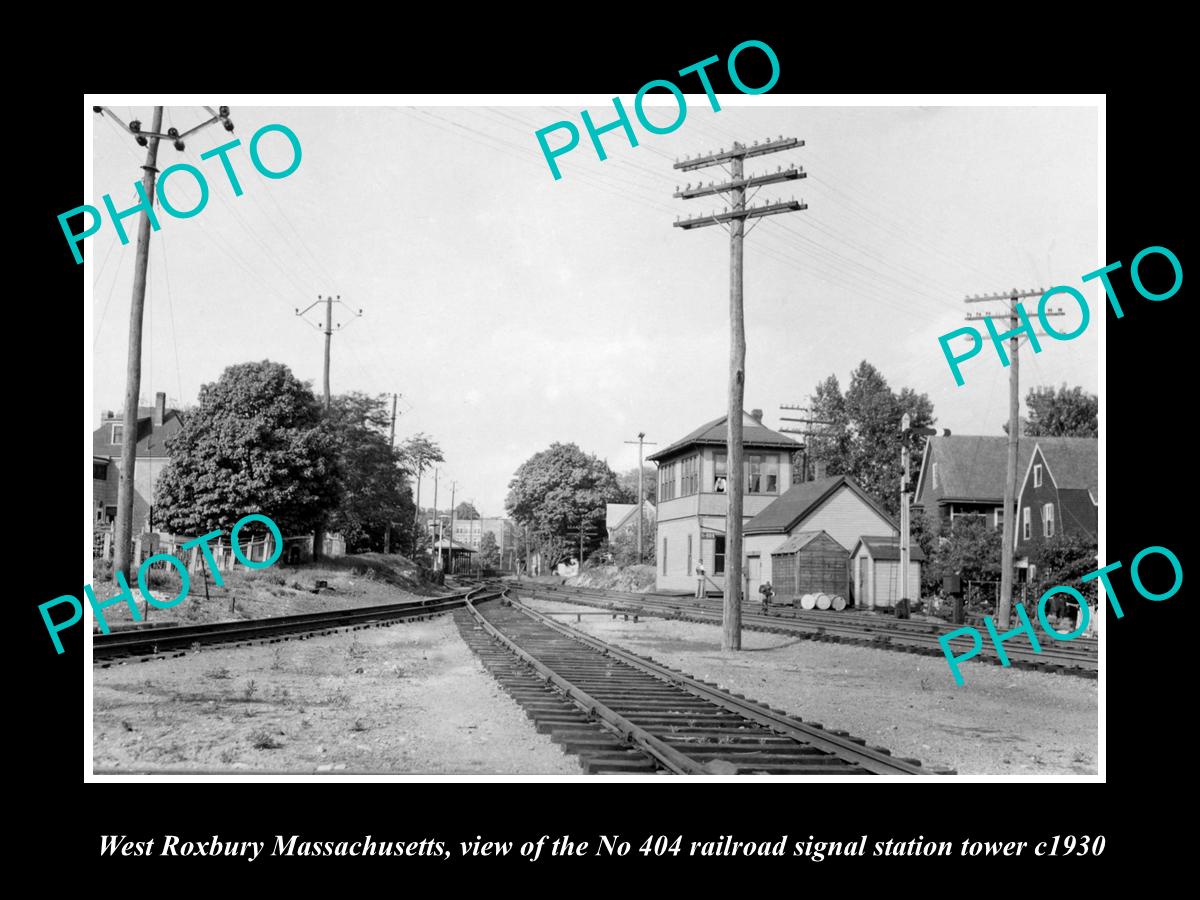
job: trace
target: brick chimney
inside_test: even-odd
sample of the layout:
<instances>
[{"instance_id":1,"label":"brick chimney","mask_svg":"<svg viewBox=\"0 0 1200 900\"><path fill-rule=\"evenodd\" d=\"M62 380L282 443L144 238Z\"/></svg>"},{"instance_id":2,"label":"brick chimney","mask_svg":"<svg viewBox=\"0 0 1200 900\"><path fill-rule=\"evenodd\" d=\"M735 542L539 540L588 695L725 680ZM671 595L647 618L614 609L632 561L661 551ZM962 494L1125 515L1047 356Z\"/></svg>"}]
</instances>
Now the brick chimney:
<instances>
[{"instance_id":1,"label":"brick chimney","mask_svg":"<svg viewBox=\"0 0 1200 900\"><path fill-rule=\"evenodd\" d=\"M750 417L761 424L763 417L763 409L752 409L750 412Z\"/></svg>"},{"instance_id":2,"label":"brick chimney","mask_svg":"<svg viewBox=\"0 0 1200 900\"><path fill-rule=\"evenodd\" d=\"M166 396L165 392L157 392L153 415L153 424L156 428L162 426L165 418L165 408Z\"/></svg>"}]
</instances>

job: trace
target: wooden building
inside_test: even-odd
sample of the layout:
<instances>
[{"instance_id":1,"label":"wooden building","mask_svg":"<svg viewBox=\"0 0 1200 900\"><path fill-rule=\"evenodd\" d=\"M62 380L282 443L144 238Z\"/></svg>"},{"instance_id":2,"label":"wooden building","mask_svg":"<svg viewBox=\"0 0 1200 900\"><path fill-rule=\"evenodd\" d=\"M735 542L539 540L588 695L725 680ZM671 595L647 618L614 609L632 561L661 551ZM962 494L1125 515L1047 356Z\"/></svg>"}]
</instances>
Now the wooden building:
<instances>
[{"instance_id":1,"label":"wooden building","mask_svg":"<svg viewBox=\"0 0 1200 900\"><path fill-rule=\"evenodd\" d=\"M900 599L918 600L921 592L921 564L925 558L922 549L914 542L910 548L910 559L907 583L903 582L900 572L901 568L899 540L897 535L885 536L864 536L859 540L850 556L853 584L854 606L861 608L893 608Z\"/></svg>"},{"instance_id":2,"label":"wooden building","mask_svg":"<svg viewBox=\"0 0 1200 900\"><path fill-rule=\"evenodd\" d=\"M838 475L798 484L792 487L751 520L745 527L746 578L746 596L752 600L758 596L758 589L763 581L770 581L778 592L774 570L775 552L793 537L802 533L823 531L849 555L862 535L883 534L898 535L898 526L881 505L848 476Z\"/></svg>"},{"instance_id":3,"label":"wooden building","mask_svg":"<svg viewBox=\"0 0 1200 900\"><path fill-rule=\"evenodd\" d=\"M730 473L726 462L727 415L713 420L647 458L658 465L656 587L660 590L695 591L697 565L704 565L709 591L723 591L725 573L725 532L729 490L742 490L744 523L774 503L791 483L792 453L801 447L796 441L763 425L761 409L743 414L744 463L742 473Z\"/></svg>"},{"instance_id":4,"label":"wooden building","mask_svg":"<svg viewBox=\"0 0 1200 900\"><path fill-rule=\"evenodd\" d=\"M1098 441L1092 438L1038 438L1025 439L1034 445L1019 490L1016 506L1019 514L1014 540L1018 568L1027 567L1031 552L1058 535L1077 534L1094 543L1098 536Z\"/></svg>"},{"instance_id":5,"label":"wooden building","mask_svg":"<svg viewBox=\"0 0 1200 900\"><path fill-rule=\"evenodd\" d=\"M823 531L796 532L771 553L772 584L776 597L782 600L790 599L798 603L800 597L807 593L825 593L849 598L849 552L828 534Z\"/></svg>"}]
</instances>

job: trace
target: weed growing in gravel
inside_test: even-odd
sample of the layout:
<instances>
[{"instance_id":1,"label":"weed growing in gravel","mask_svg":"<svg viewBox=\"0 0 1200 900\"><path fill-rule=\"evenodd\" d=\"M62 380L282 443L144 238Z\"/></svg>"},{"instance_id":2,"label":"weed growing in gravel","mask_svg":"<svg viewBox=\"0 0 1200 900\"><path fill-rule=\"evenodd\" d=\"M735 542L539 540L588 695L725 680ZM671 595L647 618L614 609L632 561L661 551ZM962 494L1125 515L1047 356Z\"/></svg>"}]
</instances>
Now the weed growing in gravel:
<instances>
[{"instance_id":1,"label":"weed growing in gravel","mask_svg":"<svg viewBox=\"0 0 1200 900\"><path fill-rule=\"evenodd\" d=\"M338 707L345 707L349 705L350 701L350 697L343 689L339 687L330 695L329 704Z\"/></svg>"},{"instance_id":2,"label":"weed growing in gravel","mask_svg":"<svg viewBox=\"0 0 1200 900\"><path fill-rule=\"evenodd\" d=\"M282 656L281 652L282 648L277 648L273 651L270 669L274 671L278 671L282 669Z\"/></svg>"},{"instance_id":3,"label":"weed growing in gravel","mask_svg":"<svg viewBox=\"0 0 1200 900\"><path fill-rule=\"evenodd\" d=\"M348 649L348 656L355 659L365 657L369 651L358 640L357 634Z\"/></svg>"},{"instance_id":4,"label":"weed growing in gravel","mask_svg":"<svg viewBox=\"0 0 1200 900\"><path fill-rule=\"evenodd\" d=\"M364 732L369 730L369 726L361 719L356 719L353 724L351 730L355 732Z\"/></svg>"},{"instance_id":5,"label":"weed growing in gravel","mask_svg":"<svg viewBox=\"0 0 1200 900\"><path fill-rule=\"evenodd\" d=\"M236 755L232 750L227 748L227 749L221 751L219 755L219 761L225 765L231 765L236 759Z\"/></svg>"},{"instance_id":6,"label":"weed growing in gravel","mask_svg":"<svg viewBox=\"0 0 1200 900\"><path fill-rule=\"evenodd\" d=\"M259 730L250 735L251 746L255 749L262 750L270 750L283 748L283 744L276 739L273 735L265 730Z\"/></svg>"},{"instance_id":7,"label":"weed growing in gravel","mask_svg":"<svg viewBox=\"0 0 1200 900\"><path fill-rule=\"evenodd\" d=\"M229 679L231 676L229 669L225 667L219 667L204 673L205 677L213 679Z\"/></svg>"},{"instance_id":8,"label":"weed growing in gravel","mask_svg":"<svg viewBox=\"0 0 1200 900\"><path fill-rule=\"evenodd\" d=\"M243 690L244 700L250 701L257 690L257 685L254 679L250 679Z\"/></svg>"}]
</instances>

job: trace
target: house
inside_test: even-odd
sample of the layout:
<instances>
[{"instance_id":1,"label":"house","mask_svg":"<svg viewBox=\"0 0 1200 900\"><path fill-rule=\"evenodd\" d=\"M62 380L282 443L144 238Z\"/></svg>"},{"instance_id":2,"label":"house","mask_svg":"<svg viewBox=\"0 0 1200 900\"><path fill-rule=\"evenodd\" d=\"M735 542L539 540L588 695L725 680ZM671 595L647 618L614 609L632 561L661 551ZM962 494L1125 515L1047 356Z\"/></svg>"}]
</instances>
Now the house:
<instances>
[{"instance_id":1,"label":"house","mask_svg":"<svg viewBox=\"0 0 1200 900\"><path fill-rule=\"evenodd\" d=\"M636 534L638 519L638 504L616 504L608 503L606 507L606 524L607 538L611 542L622 532L631 532ZM653 503L646 500L643 504L643 528L644 534L653 533L656 520L656 509Z\"/></svg>"},{"instance_id":2,"label":"house","mask_svg":"<svg viewBox=\"0 0 1200 900\"><path fill-rule=\"evenodd\" d=\"M762 410L743 413L744 471L730 475L726 455L728 416L716 418L647 458L658 465L656 540L657 558L656 585L659 590L695 590L695 567L702 563L710 580L709 588L724 590L725 558L725 531L729 489L741 490L743 497L743 522L748 522L773 503L791 483L791 454L800 448L796 441L762 425Z\"/></svg>"},{"instance_id":3,"label":"house","mask_svg":"<svg viewBox=\"0 0 1200 900\"><path fill-rule=\"evenodd\" d=\"M1026 439L1033 445L1017 497L1018 526L1014 539L1018 567L1025 568L1032 553L1045 542L1060 534L1079 534L1095 542L1098 536L1098 446L1095 438L1039 438Z\"/></svg>"},{"instance_id":4,"label":"house","mask_svg":"<svg viewBox=\"0 0 1200 900\"><path fill-rule=\"evenodd\" d=\"M823 532L845 551L844 563L864 535L899 535L898 525L880 504L848 476L838 475L798 484L792 487L758 513L745 527L746 596L753 600L762 582L770 580L776 589L775 554L793 538L803 533ZM853 582L841 582L848 588Z\"/></svg>"},{"instance_id":5,"label":"house","mask_svg":"<svg viewBox=\"0 0 1200 900\"><path fill-rule=\"evenodd\" d=\"M967 516L982 517L992 528L1002 528L1008 445L1007 435L991 436L950 435L928 437L923 452L912 503L913 515L925 513L937 532L950 529L955 519ZM1093 439L1061 438L1032 438L1023 436L1018 443L1018 475L1027 469L1035 441L1068 441Z\"/></svg>"},{"instance_id":6,"label":"house","mask_svg":"<svg viewBox=\"0 0 1200 900\"><path fill-rule=\"evenodd\" d=\"M155 406L138 408L134 486L133 533L154 529L152 502L155 483L169 460L165 442L181 430L183 422L178 410L166 408L166 393L157 392ZM124 425L123 414L105 411L101 426L93 431L93 512L95 527L102 528L109 526L116 518Z\"/></svg>"},{"instance_id":7,"label":"house","mask_svg":"<svg viewBox=\"0 0 1200 900\"><path fill-rule=\"evenodd\" d=\"M910 548L909 569L907 583L903 584L900 575L901 566L899 536L862 536L850 556L855 605L862 608L893 608L900 599L908 598L915 599L920 597L921 565L925 558L922 549L914 543Z\"/></svg>"}]
</instances>

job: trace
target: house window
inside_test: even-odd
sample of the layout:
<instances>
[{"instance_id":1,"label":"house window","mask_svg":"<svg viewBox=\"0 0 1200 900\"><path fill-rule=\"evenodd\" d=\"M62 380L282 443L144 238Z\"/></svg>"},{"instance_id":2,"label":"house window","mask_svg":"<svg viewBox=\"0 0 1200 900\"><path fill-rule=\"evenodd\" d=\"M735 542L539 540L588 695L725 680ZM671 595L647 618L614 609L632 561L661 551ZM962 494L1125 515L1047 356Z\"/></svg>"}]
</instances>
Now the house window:
<instances>
[{"instance_id":1,"label":"house window","mask_svg":"<svg viewBox=\"0 0 1200 900\"><path fill-rule=\"evenodd\" d=\"M96 522L102 524L104 521L104 507L102 503L97 501L95 504L96 517Z\"/></svg>"},{"instance_id":2,"label":"house window","mask_svg":"<svg viewBox=\"0 0 1200 900\"><path fill-rule=\"evenodd\" d=\"M107 463L99 463L93 462L93 478L96 480L107 480Z\"/></svg>"},{"instance_id":3,"label":"house window","mask_svg":"<svg viewBox=\"0 0 1200 900\"><path fill-rule=\"evenodd\" d=\"M1043 506L1043 529L1044 537L1050 538L1054 536L1054 528L1055 524L1054 517L1054 506L1051 502Z\"/></svg>"},{"instance_id":4,"label":"house window","mask_svg":"<svg viewBox=\"0 0 1200 900\"><path fill-rule=\"evenodd\" d=\"M110 437L110 444L116 445L123 443L123 436L124 424L113 424L109 427L111 428Z\"/></svg>"},{"instance_id":5,"label":"house window","mask_svg":"<svg viewBox=\"0 0 1200 900\"><path fill-rule=\"evenodd\" d=\"M681 483L680 496L686 496L697 493L699 489L699 456L693 456L682 461L681 468Z\"/></svg>"},{"instance_id":6,"label":"house window","mask_svg":"<svg viewBox=\"0 0 1200 900\"><path fill-rule=\"evenodd\" d=\"M997 507L994 511L993 519L994 518L993 525L995 529L1000 529L1003 527L1004 517L1004 509L1001 507Z\"/></svg>"},{"instance_id":7,"label":"house window","mask_svg":"<svg viewBox=\"0 0 1200 900\"><path fill-rule=\"evenodd\" d=\"M727 455L724 453L714 453L714 470L713 491L717 493L725 493L727 482Z\"/></svg>"},{"instance_id":8,"label":"house window","mask_svg":"<svg viewBox=\"0 0 1200 900\"><path fill-rule=\"evenodd\" d=\"M1023 508L1022 517L1022 540L1029 540L1031 537L1031 508L1027 506Z\"/></svg>"},{"instance_id":9,"label":"house window","mask_svg":"<svg viewBox=\"0 0 1200 900\"><path fill-rule=\"evenodd\" d=\"M660 472L660 482L659 501L674 499L676 495L675 473L676 467L676 463L672 463L663 466Z\"/></svg>"},{"instance_id":10,"label":"house window","mask_svg":"<svg viewBox=\"0 0 1200 900\"><path fill-rule=\"evenodd\" d=\"M105 506L105 518L108 523L114 522L117 514L117 506Z\"/></svg>"},{"instance_id":11,"label":"house window","mask_svg":"<svg viewBox=\"0 0 1200 900\"><path fill-rule=\"evenodd\" d=\"M778 487L778 457L774 455L749 454L746 458L745 466L746 474L747 493L753 494L770 493L777 493Z\"/></svg>"},{"instance_id":12,"label":"house window","mask_svg":"<svg viewBox=\"0 0 1200 900\"><path fill-rule=\"evenodd\" d=\"M667 576L667 538L662 538L662 574Z\"/></svg>"},{"instance_id":13,"label":"house window","mask_svg":"<svg viewBox=\"0 0 1200 900\"><path fill-rule=\"evenodd\" d=\"M1037 488L1042 486L1042 465L1038 464L1033 467L1034 487Z\"/></svg>"},{"instance_id":14,"label":"house window","mask_svg":"<svg viewBox=\"0 0 1200 900\"><path fill-rule=\"evenodd\" d=\"M726 544L724 535L717 535L714 542L714 575L723 575L725 572L725 552Z\"/></svg>"}]
</instances>

